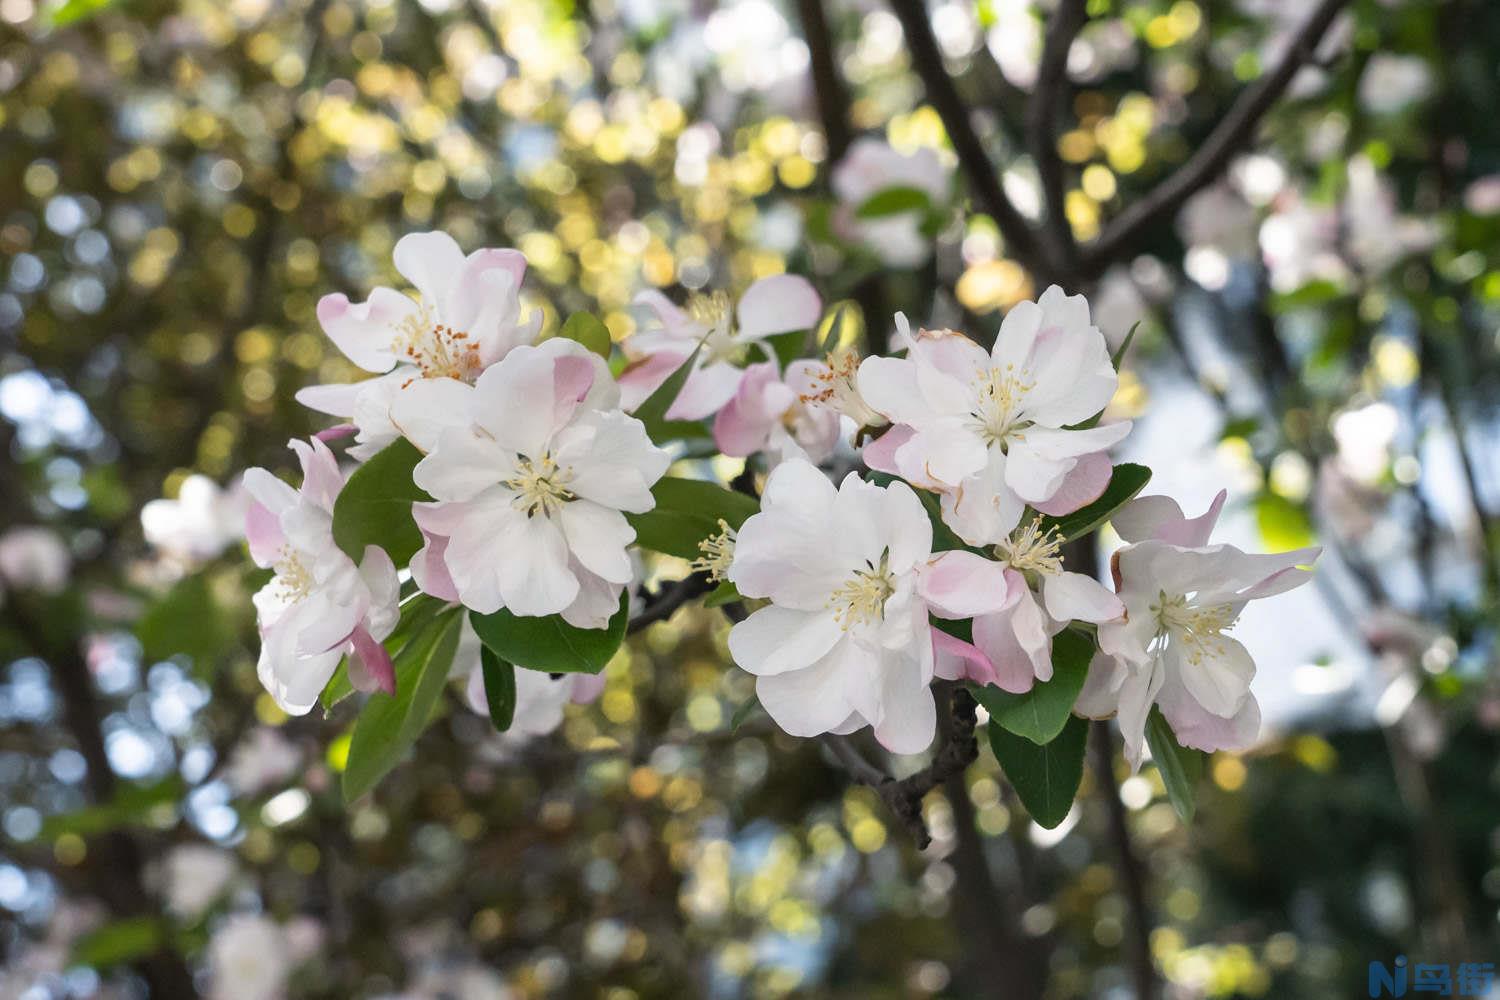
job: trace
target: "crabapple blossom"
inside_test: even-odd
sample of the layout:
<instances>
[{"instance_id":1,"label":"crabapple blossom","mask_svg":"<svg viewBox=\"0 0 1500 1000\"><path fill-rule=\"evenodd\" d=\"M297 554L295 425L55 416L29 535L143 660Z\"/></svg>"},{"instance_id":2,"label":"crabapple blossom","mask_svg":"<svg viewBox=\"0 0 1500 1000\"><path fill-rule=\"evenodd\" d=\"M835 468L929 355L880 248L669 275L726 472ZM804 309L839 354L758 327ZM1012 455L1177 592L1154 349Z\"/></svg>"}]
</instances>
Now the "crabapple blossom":
<instances>
[{"instance_id":1,"label":"crabapple blossom","mask_svg":"<svg viewBox=\"0 0 1500 1000\"><path fill-rule=\"evenodd\" d=\"M416 467L412 478L437 501L415 505L413 513L427 541L412 563L413 574L424 591L487 614L505 608L520 616L559 614L578 627L602 627L617 608L621 589L632 580L633 568L627 548L636 536L622 512L645 512L655 505L651 490L671 462L666 452L652 444L641 422L619 410L619 391L602 359L573 341L552 338L538 346L521 346L479 377L454 425L441 432L434 448Z\"/></svg>"},{"instance_id":2,"label":"crabapple blossom","mask_svg":"<svg viewBox=\"0 0 1500 1000\"><path fill-rule=\"evenodd\" d=\"M208 993L209 1000L281 1000L285 995L287 983L296 967L309 960L323 942L322 926L310 918L296 918L283 925L259 914L239 913L231 915L215 928L207 949L209 978Z\"/></svg>"},{"instance_id":3,"label":"crabapple blossom","mask_svg":"<svg viewBox=\"0 0 1500 1000\"><path fill-rule=\"evenodd\" d=\"M804 359L788 365L784 376L779 376L777 362L769 361L748 365L736 396L718 412L714 422L714 440L723 454L742 458L765 451L772 466L793 457L803 457L817 465L832 455L841 433L840 413L816 400L822 390L820 377L828 366Z\"/></svg>"},{"instance_id":4,"label":"crabapple blossom","mask_svg":"<svg viewBox=\"0 0 1500 1000\"><path fill-rule=\"evenodd\" d=\"M72 557L67 546L55 531L44 527L27 525L10 529L0 536L0 581L17 590L31 590L47 595L55 595L62 592L67 585L72 566Z\"/></svg>"},{"instance_id":5,"label":"crabapple blossom","mask_svg":"<svg viewBox=\"0 0 1500 1000\"><path fill-rule=\"evenodd\" d=\"M266 726L258 726L233 751L225 768L224 777L235 794L245 796L255 796L286 781L297 771L302 761L302 753L276 729Z\"/></svg>"},{"instance_id":6,"label":"crabapple blossom","mask_svg":"<svg viewBox=\"0 0 1500 1000\"><path fill-rule=\"evenodd\" d=\"M884 141L864 136L851 144L848 152L833 170L831 179L832 189L841 205L835 219L835 227L850 239L870 249L886 266L908 268L921 264L932 253L933 241L922 233L923 213L915 209L872 218L859 218L858 209L873 197L886 190L908 188L922 191L934 205L948 200L951 182L950 172L933 149L924 147L905 155Z\"/></svg>"},{"instance_id":7,"label":"crabapple blossom","mask_svg":"<svg viewBox=\"0 0 1500 1000\"><path fill-rule=\"evenodd\" d=\"M1003 566L966 551L932 553L932 526L917 495L903 482L880 488L851 473L837 488L809 462L795 458L780 465L768 478L760 512L747 519L739 529L728 577L745 596L771 600L730 631L729 650L738 665L757 676L756 691L762 705L781 728L794 736L852 732L869 725L884 746L896 753L916 753L929 746L935 731L935 703L929 687L934 667L934 639L928 616L963 618L1000 609L1008 598Z\"/></svg>"},{"instance_id":8,"label":"crabapple blossom","mask_svg":"<svg viewBox=\"0 0 1500 1000\"><path fill-rule=\"evenodd\" d=\"M1307 582L1320 549L1310 548L1275 554L1249 554L1227 544L1207 544L1225 497L1222 491L1204 516L1187 519L1176 502L1162 495L1140 498L1120 510L1111 521L1128 544L1111 559L1116 589L1127 615L1098 626L1098 650L1076 711L1096 718L1117 712L1129 761L1138 767L1143 753L1145 727L1152 704L1158 705L1181 745L1205 750L1242 749L1255 740L1261 713L1249 686L1256 668L1246 648L1228 633L1249 601L1281 593Z\"/></svg>"},{"instance_id":9,"label":"crabapple blossom","mask_svg":"<svg viewBox=\"0 0 1500 1000\"><path fill-rule=\"evenodd\" d=\"M246 471L244 483L252 499L247 515L247 535L251 555L258 566L274 569L275 575L254 597L262 640L258 669L260 681L284 711L300 715L309 711L344 656L349 655L351 679L361 688L375 687L394 694L395 680L390 656L381 644L397 624L399 584L390 556L376 545L367 546L358 565L337 546L332 533L334 503L345 482L333 455L321 440L290 442L301 463L304 481L297 490L260 467Z\"/></svg>"},{"instance_id":10,"label":"crabapple blossom","mask_svg":"<svg viewBox=\"0 0 1500 1000\"><path fill-rule=\"evenodd\" d=\"M973 619L973 643L994 669L994 676L983 676L975 670L986 662L970 660L968 671L960 670L952 657L939 656L939 675L992 683L1009 692L1020 693L1030 690L1034 682L1052 678L1052 638L1073 620L1099 624L1119 618L1125 611L1120 599L1091 577L1064 570L1061 555L1062 537L1042 529L1040 519L1035 519L996 546L996 555L1005 568L1009 594L1005 608Z\"/></svg>"},{"instance_id":11,"label":"crabapple blossom","mask_svg":"<svg viewBox=\"0 0 1500 1000\"><path fill-rule=\"evenodd\" d=\"M206 475L192 474L182 481L176 499L160 498L143 505L140 516L143 532L147 542L165 555L190 565L213 559L243 536L248 497L241 482L236 482L227 488L222 488Z\"/></svg>"},{"instance_id":12,"label":"crabapple blossom","mask_svg":"<svg viewBox=\"0 0 1500 1000\"><path fill-rule=\"evenodd\" d=\"M576 673L555 675L516 666L516 699L512 725L501 737L508 743L519 743L551 733L562 724L566 704L590 704L602 693L605 682L604 676ZM489 716L482 672L477 670L470 674L466 690L467 702L476 713Z\"/></svg>"},{"instance_id":13,"label":"crabapple blossom","mask_svg":"<svg viewBox=\"0 0 1500 1000\"><path fill-rule=\"evenodd\" d=\"M1103 410L1115 392L1118 379L1104 337L1090 321L1088 302L1052 286L1035 302L1021 302L1006 315L992 351L953 331L922 331L914 338L902 317L897 330L909 350L906 358L868 357L860 366L858 381L863 399L897 425L864 448L865 461L873 468L897 474L914 485L942 492L942 519L970 545L999 543L1016 527L1027 504L1046 513L1064 513L1089 503L1105 490L1111 474L1105 451L1129 433L1129 421L1074 430Z\"/></svg>"},{"instance_id":14,"label":"crabapple blossom","mask_svg":"<svg viewBox=\"0 0 1500 1000\"><path fill-rule=\"evenodd\" d=\"M203 915L223 894L239 871L234 855L223 850L205 845L188 843L175 846L164 857L160 872L163 894L168 910L181 919L192 921Z\"/></svg>"},{"instance_id":15,"label":"crabapple blossom","mask_svg":"<svg viewBox=\"0 0 1500 1000\"><path fill-rule=\"evenodd\" d=\"M296 395L299 402L323 413L351 419L358 431L350 455L363 461L403 434L420 445L431 440L480 374L515 347L535 340L543 317L538 310L522 321L519 293L526 269L526 258L517 250L485 248L465 256L453 238L441 232L407 234L396 245L393 255L396 268L420 294L418 299L386 287L376 288L365 303L352 304L344 294L329 294L318 301L317 314L321 327L353 364L379 377L357 382L306 387Z\"/></svg>"},{"instance_id":16,"label":"crabapple blossom","mask_svg":"<svg viewBox=\"0 0 1500 1000\"><path fill-rule=\"evenodd\" d=\"M629 363L619 378L621 402L626 411L634 411L702 345L693 369L666 415L673 420L698 420L713 415L734 398L746 373L738 364L749 347L760 347L768 359L775 355L763 341L778 334L812 329L820 321L822 301L807 279L785 274L759 279L746 290L734 309L726 293L695 297L682 309L656 290L643 292L634 300L644 325L623 344Z\"/></svg>"}]
</instances>

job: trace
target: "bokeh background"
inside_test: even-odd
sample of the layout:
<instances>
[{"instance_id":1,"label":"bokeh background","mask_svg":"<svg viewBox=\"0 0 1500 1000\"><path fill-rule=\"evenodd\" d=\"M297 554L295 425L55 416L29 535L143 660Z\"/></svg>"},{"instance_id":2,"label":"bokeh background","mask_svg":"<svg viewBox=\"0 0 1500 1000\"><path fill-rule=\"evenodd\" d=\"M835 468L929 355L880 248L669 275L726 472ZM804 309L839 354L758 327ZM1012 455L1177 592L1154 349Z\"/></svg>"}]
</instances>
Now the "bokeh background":
<instances>
[{"instance_id":1,"label":"bokeh background","mask_svg":"<svg viewBox=\"0 0 1500 1000\"><path fill-rule=\"evenodd\" d=\"M291 399L298 387L353 374L316 328L317 296L394 283L389 250L404 232L442 227L466 246L519 246L530 259L526 301L549 317L592 308L624 339L636 291L735 288L785 269L809 275L878 347L895 312L990 339L1005 308L1041 290L967 188L895 13L875 0L0 0L0 990L0 997L434 998L569 997L1363 997L1368 961L1476 963L1500 961L1500 706L1494 625L1500 586L1500 131L1500 7L1482 0L1351 2L1225 174L1079 284L1115 344L1139 321L1115 409L1140 421L1124 450L1192 512L1229 487L1224 539L1251 548L1327 547L1316 585L1250 611L1239 630L1258 658L1267 725L1261 746L1210 759L1194 824L1177 821L1156 775L1099 757L1070 819L1052 832L1031 825L989 754L925 803L935 842L924 851L812 743L777 735L763 715L730 725L752 684L727 661L723 618L690 608L642 633L609 667L607 692L544 738L501 740L454 695L407 762L351 808L337 793L351 710L287 719L257 687L249 596L257 581L233 536L236 473L251 464L287 469L286 440L322 426ZM1089 0L1055 137L1070 233L1085 244L1197 148L1239 92L1280 58L1313 5L1295 0ZM1045 192L1025 137L1048 11L1029 0L937 0L916 7L1018 210L1038 216ZM842 224L832 168L858 135L937 154L955 193L901 260Z\"/></svg>"}]
</instances>

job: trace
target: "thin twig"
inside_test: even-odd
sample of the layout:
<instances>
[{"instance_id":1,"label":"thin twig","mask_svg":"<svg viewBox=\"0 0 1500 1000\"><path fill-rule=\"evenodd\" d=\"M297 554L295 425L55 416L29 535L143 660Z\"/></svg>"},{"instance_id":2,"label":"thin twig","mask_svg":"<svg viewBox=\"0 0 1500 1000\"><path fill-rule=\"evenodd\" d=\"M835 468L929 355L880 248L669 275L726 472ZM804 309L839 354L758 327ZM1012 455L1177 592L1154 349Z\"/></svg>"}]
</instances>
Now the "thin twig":
<instances>
[{"instance_id":1,"label":"thin twig","mask_svg":"<svg viewBox=\"0 0 1500 1000\"><path fill-rule=\"evenodd\" d=\"M1057 149L1057 123L1068 91L1067 64L1072 44L1088 19L1086 0L1060 0L1048 24L1035 87L1027 115L1027 139L1029 149L1037 167L1046 204L1045 221L1041 236L1049 243L1049 251L1055 259L1073 264L1077 253L1077 246L1065 213L1063 165Z\"/></svg>"},{"instance_id":2,"label":"thin twig","mask_svg":"<svg viewBox=\"0 0 1500 1000\"><path fill-rule=\"evenodd\" d=\"M627 631L631 634L641 631L651 624L669 619L677 609L712 590L715 584L706 572L696 572L682 579L665 584L655 592L647 593L645 607L629 623Z\"/></svg>"},{"instance_id":3,"label":"thin twig","mask_svg":"<svg viewBox=\"0 0 1500 1000\"><path fill-rule=\"evenodd\" d=\"M1174 214L1189 197L1218 178L1235 155L1251 143L1261 119L1283 95L1296 75L1313 57L1330 24L1349 0L1322 0L1299 30L1277 66L1243 91L1193 155L1162 182L1112 220L1095 242L1084 248L1084 273L1096 276L1120 256L1129 252L1140 238L1159 221Z\"/></svg>"}]
</instances>

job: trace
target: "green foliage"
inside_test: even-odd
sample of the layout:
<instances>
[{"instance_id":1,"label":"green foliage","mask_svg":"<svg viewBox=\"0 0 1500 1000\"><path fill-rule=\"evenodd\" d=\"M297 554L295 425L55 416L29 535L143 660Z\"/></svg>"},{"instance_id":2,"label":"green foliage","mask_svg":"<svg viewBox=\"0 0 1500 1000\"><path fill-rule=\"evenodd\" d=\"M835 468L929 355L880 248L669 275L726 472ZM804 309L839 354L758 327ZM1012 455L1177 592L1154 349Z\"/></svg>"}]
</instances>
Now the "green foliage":
<instances>
[{"instance_id":1,"label":"green foliage","mask_svg":"<svg viewBox=\"0 0 1500 1000\"><path fill-rule=\"evenodd\" d=\"M113 921L83 935L74 942L69 964L104 968L122 964L153 953L165 943L166 933L161 921L154 917L142 916Z\"/></svg>"},{"instance_id":2,"label":"green foliage","mask_svg":"<svg viewBox=\"0 0 1500 1000\"><path fill-rule=\"evenodd\" d=\"M877 192L860 205L856 211L857 217L861 219L877 219L912 212L927 212L930 207L930 199L925 191L912 187L890 187Z\"/></svg>"},{"instance_id":3,"label":"green foliage","mask_svg":"<svg viewBox=\"0 0 1500 1000\"><path fill-rule=\"evenodd\" d=\"M742 598L734 584L726 580L718 584L704 599L703 606L710 609L716 608L742 600Z\"/></svg>"},{"instance_id":4,"label":"green foliage","mask_svg":"<svg viewBox=\"0 0 1500 1000\"><path fill-rule=\"evenodd\" d=\"M1043 529L1057 531L1064 539L1069 540L1084 536L1108 520L1111 515L1139 494L1151 478L1150 468L1133 463L1122 463L1114 466L1110 482L1101 496L1094 502L1072 513L1058 517L1043 517Z\"/></svg>"},{"instance_id":5,"label":"green foliage","mask_svg":"<svg viewBox=\"0 0 1500 1000\"><path fill-rule=\"evenodd\" d=\"M40 838L51 841L67 833L87 838L126 826L144 823L157 808L163 806L175 806L186 792L186 785L179 775L174 774L148 785L127 785L121 788L110 802L86 807L72 812L57 814L46 817L41 825Z\"/></svg>"},{"instance_id":6,"label":"green foliage","mask_svg":"<svg viewBox=\"0 0 1500 1000\"><path fill-rule=\"evenodd\" d=\"M412 471L424 455L404 437L393 442L355 470L337 499L334 510L333 533L337 545L357 563L363 558L366 546L376 545L386 549L396 567L404 567L424 542L411 512L412 502L432 500L430 496L412 481Z\"/></svg>"},{"instance_id":7,"label":"green foliage","mask_svg":"<svg viewBox=\"0 0 1500 1000\"><path fill-rule=\"evenodd\" d=\"M505 609L485 615L470 612L470 620L481 641L500 658L517 666L548 672L597 674L604 668L623 642L628 620L628 591L621 594L620 607L604 629L582 629L569 624L559 615L540 617L519 617Z\"/></svg>"},{"instance_id":8,"label":"green foliage","mask_svg":"<svg viewBox=\"0 0 1500 1000\"><path fill-rule=\"evenodd\" d=\"M51 9L47 16L47 23L54 28L62 28L82 22L117 4L120 0L64 0Z\"/></svg>"},{"instance_id":9,"label":"green foliage","mask_svg":"<svg viewBox=\"0 0 1500 1000\"><path fill-rule=\"evenodd\" d=\"M1053 638L1053 676L1049 681L1035 683L1031 690L1022 694L1013 694L992 686L970 685L970 690L991 715L991 720L1008 731L1040 745L1050 743L1063 730L1085 681L1094 649L1092 641L1080 633L1066 629Z\"/></svg>"},{"instance_id":10,"label":"green foliage","mask_svg":"<svg viewBox=\"0 0 1500 1000\"><path fill-rule=\"evenodd\" d=\"M354 727L342 781L343 798L348 804L373 788L402 758L428 724L436 708L458 646L461 619L456 609L449 609L432 620L409 640L394 659L397 687L396 695L373 694L365 705Z\"/></svg>"},{"instance_id":11,"label":"green foliage","mask_svg":"<svg viewBox=\"0 0 1500 1000\"><path fill-rule=\"evenodd\" d=\"M1012 733L992 720L988 727L990 746L1003 771L1034 820L1045 829L1055 828L1067 817L1081 780L1089 726L1088 721L1070 714L1060 732L1048 743L1041 745Z\"/></svg>"},{"instance_id":12,"label":"green foliage","mask_svg":"<svg viewBox=\"0 0 1500 1000\"><path fill-rule=\"evenodd\" d=\"M136 624L135 634L142 647L143 658L149 663L180 655L189 656L200 674L207 673L214 663L236 640L237 636L229 617L222 612L214 599L208 578L203 572L182 578L149 606Z\"/></svg>"},{"instance_id":13,"label":"green foliage","mask_svg":"<svg viewBox=\"0 0 1500 1000\"><path fill-rule=\"evenodd\" d=\"M1195 812L1196 785L1202 776L1204 753L1180 745L1166 720L1158 708L1153 707L1146 728L1147 741L1154 762L1161 776L1173 808L1184 822L1191 822Z\"/></svg>"},{"instance_id":14,"label":"green foliage","mask_svg":"<svg viewBox=\"0 0 1500 1000\"><path fill-rule=\"evenodd\" d=\"M754 497L705 481L665 476L651 489L657 503L653 510L640 514L626 514L627 520L636 529L638 545L646 549L691 560L702 555L697 543L721 531L718 523L721 518L735 530L750 516L759 511L759 503Z\"/></svg>"},{"instance_id":15,"label":"green foliage","mask_svg":"<svg viewBox=\"0 0 1500 1000\"><path fill-rule=\"evenodd\" d=\"M607 360L611 355L612 342L608 328L594 314L587 312L577 312L569 316L558 333L560 337L578 342L594 353Z\"/></svg>"},{"instance_id":16,"label":"green foliage","mask_svg":"<svg viewBox=\"0 0 1500 1000\"><path fill-rule=\"evenodd\" d=\"M480 659L485 693L491 722L497 732L506 732L513 723L517 695L515 667L497 656L488 646L481 648Z\"/></svg>"},{"instance_id":17,"label":"green foliage","mask_svg":"<svg viewBox=\"0 0 1500 1000\"><path fill-rule=\"evenodd\" d=\"M757 696L753 694L736 709L730 721L730 733L737 732L744 723L761 707Z\"/></svg>"},{"instance_id":18,"label":"green foliage","mask_svg":"<svg viewBox=\"0 0 1500 1000\"><path fill-rule=\"evenodd\" d=\"M1268 548L1273 551L1286 551L1312 545L1315 541L1314 529L1306 511L1299 505L1275 493L1267 491L1257 496L1254 502L1256 522L1261 536Z\"/></svg>"}]
</instances>

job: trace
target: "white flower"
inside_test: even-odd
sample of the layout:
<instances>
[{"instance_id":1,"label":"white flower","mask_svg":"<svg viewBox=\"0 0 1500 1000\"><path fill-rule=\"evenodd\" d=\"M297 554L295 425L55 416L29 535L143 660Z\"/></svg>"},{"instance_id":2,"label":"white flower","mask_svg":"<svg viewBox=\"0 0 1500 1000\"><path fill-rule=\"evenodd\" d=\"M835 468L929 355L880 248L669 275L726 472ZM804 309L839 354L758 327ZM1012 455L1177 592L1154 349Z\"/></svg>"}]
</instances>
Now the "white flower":
<instances>
[{"instance_id":1,"label":"white flower","mask_svg":"<svg viewBox=\"0 0 1500 1000\"><path fill-rule=\"evenodd\" d=\"M285 781L293 775L301 764L302 756L299 750L276 730L266 726L259 726L235 748L226 767L224 777L236 795L255 796Z\"/></svg>"},{"instance_id":2,"label":"white flower","mask_svg":"<svg viewBox=\"0 0 1500 1000\"><path fill-rule=\"evenodd\" d=\"M1313 548L1275 554L1248 554L1230 545L1207 545L1225 496L1222 492L1205 515L1188 520L1174 501L1160 495L1138 499L1114 515L1111 523L1128 543L1112 559L1117 593L1126 608L1126 618L1098 626L1099 650L1076 710L1095 718L1117 712L1129 760L1137 767L1143 754L1145 725L1152 705L1157 703L1181 745L1206 750L1245 748L1259 730L1260 712L1249 686L1256 669L1246 648L1228 634L1248 601L1278 594L1306 582L1319 549Z\"/></svg>"},{"instance_id":3,"label":"white flower","mask_svg":"<svg viewBox=\"0 0 1500 1000\"><path fill-rule=\"evenodd\" d=\"M420 293L419 300L389 288L377 287L366 302L353 305L342 293L323 296L316 310L324 331L354 364L381 377L359 382L308 387L297 393L297 400L318 411L352 419L358 430L351 456L364 460L404 434L420 446L431 441L479 374L519 345L534 341L542 318L538 311L522 322L518 295L526 269L525 257L517 250L485 248L465 257L456 242L444 232L408 234L397 243L393 255L396 268Z\"/></svg>"},{"instance_id":4,"label":"white flower","mask_svg":"<svg viewBox=\"0 0 1500 1000\"><path fill-rule=\"evenodd\" d=\"M1121 617L1125 608L1118 598L1092 577L1064 570L1060 553L1063 540L1054 533L1043 532L1037 518L995 548L1001 563L1005 565L1009 597L1005 608L973 619L973 643L994 669L992 676L984 674L984 661L969 660L965 670L951 656L939 656L939 675L955 679L963 677L982 683L991 683L1016 694L1030 690L1034 682L1052 678L1052 638L1073 620L1100 624Z\"/></svg>"},{"instance_id":5,"label":"white flower","mask_svg":"<svg viewBox=\"0 0 1500 1000\"><path fill-rule=\"evenodd\" d=\"M970 545L1001 542L1018 524L1026 504L1052 514L1079 507L1097 497L1109 482L1109 463L1102 453L1129 433L1129 421L1072 431L1068 428L1098 414L1114 395L1118 380L1103 336L1090 322L1087 300L1051 286L1036 303L1021 302L1006 315L992 351L953 331L923 331L913 338L901 316L897 326L909 352L905 359L869 357L859 366L859 389L866 402L897 425L864 449L870 467L894 473L917 486L943 492L943 519Z\"/></svg>"},{"instance_id":6,"label":"white flower","mask_svg":"<svg viewBox=\"0 0 1500 1000\"><path fill-rule=\"evenodd\" d=\"M768 452L772 465L796 456L818 464L831 456L838 442L841 429L840 413L814 399L822 391L819 379L828 366L802 359L789 365L784 377L778 377L776 361L768 361L748 366L736 396L716 414L713 437L723 455L746 457L762 451Z\"/></svg>"},{"instance_id":7,"label":"white flower","mask_svg":"<svg viewBox=\"0 0 1500 1000\"><path fill-rule=\"evenodd\" d=\"M487 614L506 607L516 615L539 616L559 613L581 627L601 627L617 608L621 588L632 580L633 569L627 549L636 536L621 512L644 512L655 506L651 489L670 463L668 454L651 443L642 424L618 409L619 392L602 360L571 340L553 339L535 347L519 347L479 379L456 426L443 430L433 451L414 468L414 481L438 501L415 505L414 514L428 542L413 560L413 574L425 591Z\"/></svg>"},{"instance_id":8,"label":"white flower","mask_svg":"<svg viewBox=\"0 0 1500 1000\"><path fill-rule=\"evenodd\" d=\"M303 465L304 483L297 491L262 468L248 470L244 483L253 500L246 518L250 553L258 566L275 569L275 575L254 597L262 639L258 670L260 680L285 712L302 715L309 711L344 655L350 654L351 677L360 687L378 686L394 694L395 682L390 656L380 644L393 630L399 618L397 575L389 556L377 546L368 546L358 566L335 545L332 532L332 510L344 482L333 455L321 441L290 443Z\"/></svg>"},{"instance_id":9,"label":"white flower","mask_svg":"<svg viewBox=\"0 0 1500 1000\"><path fill-rule=\"evenodd\" d=\"M172 848L164 857L161 872L163 893L168 909L180 919L191 921L199 917L221 897L239 870L233 855L220 849L199 844L184 844Z\"/></svg>"},{"instance_id":10,"label":"white flower","mask_svg":"<svg viewBox=\"0 0 1500 1000\"><path fill-rule=\"evenodd\" d=\"M915 210L862 219L858 217L858 209L877 194L890 189L909 188L924 191L933 205L941 205L949 199L950 173L933 149L924 147L903 155L883 140L863 136L851 144L848 152L833 170L831 184L841 207L834 224L850 239L860 243L876 254L889 267L910 268L921 264L932 252L933 241L922 233L923 212Z\"/></svg>"},{"instance_id":11,"label":"white flower","mask_svg":"<svg viewBox=\"0 0 1500 1000\"><path fill-rule=\"evenodd\" d=\"M593 701L602 693L605 683L604 676L579 673L554 674L515 666L516 702L511 726L501 737L504 743L515 745L551 733L562 724L565 706L570 703L585 704ZM476 713L487 716L489 712L482 670L478 669L478 638L474 636L473 665L466 684L466 699ZM464 644L461 638L460 659L465 655ZM473 633L465 622L466 638Z\"/></svg>"},{"instance_id":12,"label":"white flower","mask_svg":"<svg viewBox=\"0 0 1500 1000\"><path fill-rule=\"evenodd\" d=\"M725 293L693 297L683 310L657 291L640 292L635 301L643 327L624 342L623 348L630 363L618 379L622 404L627 411L634 411L703 343L693 369L666 416L675 420L699 420L714 414L735 396L745 372L737 365L750 347L759 347L768 358L774 356L764 339L778 334L812 329L821 318L821 299L806 278L784 274L760 279L747 289L734 310Z\"/></svg>"},{"instance_id":13,"label":"white flower","mask_svg":"<svg viewBox=\"0 0 1500 1000\"><path fill-rule=\"evenodd\" d=\"M757 677L756 691L762 705L781 728L796 736L852 732L869 724L882 744L896 753L916 753L929 746L935 731L935 705L929 686L934 670L934 638L928 614L957 619L999 609L1007 599L1003 566L961 550L933 556L931 525L919 498L902 482L881 489L850 474L838 489L810 463L794 459L779 466L768 478L760 512L743 522L728 576L743 595L772 601L732 629L728 644L736 663Z\"/></svg>"},{"instance_id":14,"label":"white flower","mask_svg":"<svg viewBox=\"0 0 1500 1000\"><path fill-rule=\"evenodd\" d=\"M56 532L42 526L23 526L10 529L0 536L0 580L17 590L32 590L48 595L57 595L67 586L72 564L72 558L68 548Z\"/></svg>"},{"instance_id":15,"label":"white flower","mask_svg":"<svg viewBox=\"0 0 1500 1000\"><path fill-rule=\"evenodd\" d=\"M212 559L243 537L248 497L240 481L225 490L207 476L196 474L187 477L180 486L177 498L152 500L143 506L140 517L146 541L167 556L190 565L201 563Z\"/></svg>"},{"instance_id":16,"label":"white flower","mask_svg":"<svg viewBox=\"0 0 1500 1000\"><path fill-rule=\"evenodd\" d=\"M237 914L229 917L216 929L208 945L209 993L211 1000L281 1000L293 966L288 943L281 927L263 915Z\"/></svg>"}]
</instances>

